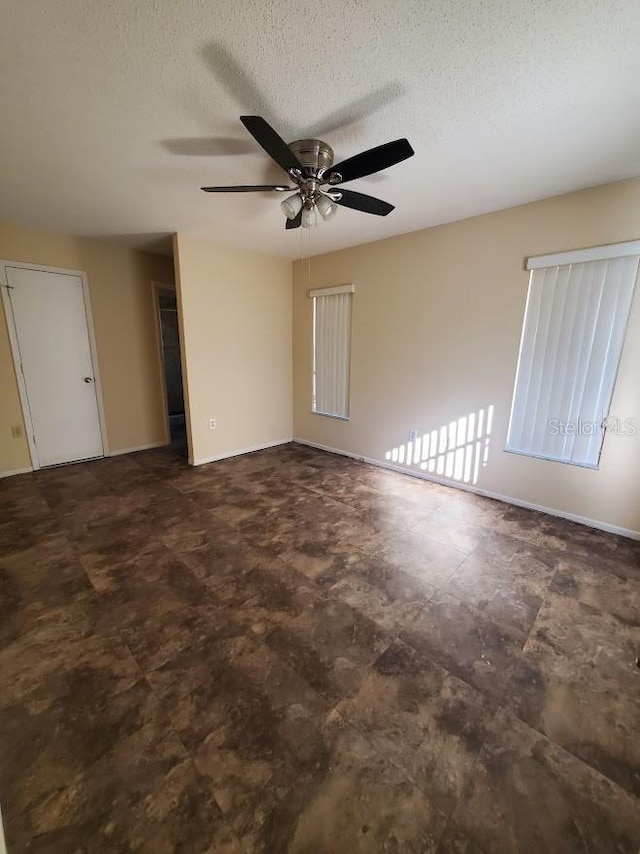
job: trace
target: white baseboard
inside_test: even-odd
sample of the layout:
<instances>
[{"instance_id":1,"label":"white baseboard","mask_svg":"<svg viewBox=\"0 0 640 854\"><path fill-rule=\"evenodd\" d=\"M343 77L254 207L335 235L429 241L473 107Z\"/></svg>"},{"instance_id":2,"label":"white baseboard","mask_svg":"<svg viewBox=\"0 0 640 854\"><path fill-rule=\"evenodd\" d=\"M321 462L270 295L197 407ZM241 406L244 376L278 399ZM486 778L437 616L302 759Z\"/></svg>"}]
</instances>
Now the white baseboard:
<instances>
[{"instance_id":1,"label":"white baseboard","mask_svg":"<svg viewBox=\"0 0 640 854\"><path fill-rule=\"evenodd\" d=\"M228 452L208 457L195 459L189 458L189 464L193 466L197 466L218 461L229 458L254 452L289 443L295 441L290 437L282 439L260 444L249 447Z\"/></svg>"},{"instance_id":2,"label":"white baseboard","mask_svg":"<svg viewBox=\"0 0 640 854\"><path fill-rule=\"evenodd\" d=\"M2 814L0 810L0 854L7 854L4 832L3 827Z\"/></svg>"},{"instance_id":3,"label":"white baseboard","mask_svg":"<svg viewBox=\"0 0 640 854\"><path fill-rule=\"evenodd\" d=\"M293 442L358 460L376 466L420 479L437 483L451 488L469 492L527 509L541 512L610 533L636 540L640 540L640 531L619 527L608 523L566 512L558 509L531 503L509 496L484 490L470 485L458 482L384 461L348 452L332 447L320 444L304 439L294 437Z\"/></svg>"},{"instance_id":4,"label":"white baseboard","mask_svg":"<svg viewBox=\"0 0 640 854\"><path fill-rule=\"evenodd\" d=\"M161 447L166 447L169 443L165 441L159 442L128 448L109 451L105 456L113 457L114 456L123 455L156 448Z\"/></svg>"},{"instance_id":5,"label":"white baseboard","mask_svg":"<svg viewBox=\"0 0 640 854\"><path fill-rule=\"evenodd\" d=\"M0 471L0 478L10 477L13 476L33 472L33 468L31 466L27 467L14 470Z\"/></svg>"}]
</instances>

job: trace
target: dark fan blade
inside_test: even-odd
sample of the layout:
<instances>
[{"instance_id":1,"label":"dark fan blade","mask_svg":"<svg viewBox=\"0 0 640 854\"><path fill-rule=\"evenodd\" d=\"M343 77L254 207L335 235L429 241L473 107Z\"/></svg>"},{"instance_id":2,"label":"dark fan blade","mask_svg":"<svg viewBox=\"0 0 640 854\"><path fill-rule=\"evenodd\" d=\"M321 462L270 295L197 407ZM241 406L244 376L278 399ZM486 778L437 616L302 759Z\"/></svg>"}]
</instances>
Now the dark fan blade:
<instances>
[{"instance_id":1,"label":"dark fan blade","mask_svg":"<svg viewBox=\"0 0 640 854\"><path fill-rule=\"evenodd\" d=\"M229 193L248 192L255 192L274 191L278 192L293 191L297 188L278 185L241 185L239 186L224 186L202 187L201 189L206 192L225 192Z\"/></svg>"},{"instance_id":2,"label":"dark fan blade","mask_svg":"<svg viewBox=\"0 0 640 854\"><path fill-rule=\"evenodd\" d=\"M342 194L341 199L336 201L336 204L371 214L382 216L388 215L395 208L391 204L368 195L340 188L339 192Z\"/></svg>"},{"instance_id":3,"label":"dark fan blade","mask_svg":"<svg viewBox=\"0 0 640 854\"><path fill-rule=\"evenodd\" d=\"M327 180L333 172L342 175L341 182L346 182L372 174L387 168L413 156L414 152L407 139L399 139L368 150L345 160L331 168L327 176Z\"/></svg>"},{"instance_id":4,"label":"dark fan blade","mask_svg":"<svg viewBox=\"0 0 640 854\"><path fill-rule=\"evenodd\" d=\"M298 228L301 226L302 218L302 211L301 209L293 220L287 218L286 221L285 226L287 230L292 229Z\"/></svg>"},{"instance_id":5,"label":"dark fan blade","mask_svg":"<svg viewBox=\"0 0 640 854\"><path fill-rule=\"evenodd\" d=\"M289 148L284 141L268 123L261 116L240 116L242 123L272 159L286 171L293 169L302 169L301 163L296 156Z\"/></svg>"}]
</instances>

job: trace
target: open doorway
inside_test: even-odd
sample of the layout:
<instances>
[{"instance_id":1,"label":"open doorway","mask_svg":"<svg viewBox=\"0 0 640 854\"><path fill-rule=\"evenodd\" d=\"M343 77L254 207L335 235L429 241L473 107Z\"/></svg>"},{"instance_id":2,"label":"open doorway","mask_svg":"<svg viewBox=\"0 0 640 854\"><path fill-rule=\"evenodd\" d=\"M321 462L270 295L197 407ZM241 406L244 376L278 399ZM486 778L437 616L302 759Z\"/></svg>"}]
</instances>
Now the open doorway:
<instances>
[{"instance_id":1,"label":"open doorway","mask_svg":"<svg viewBox=\"0 0 640 854\"><path fill-rule=\"evenodd\" d=\"M186 428L180 345L177 302L175 290L172 285L154 283L154 295L158 320L157 324L159 339L165 407L168 433L171 444L184 449L186 454Z\"/></svg>"}]
</instances>

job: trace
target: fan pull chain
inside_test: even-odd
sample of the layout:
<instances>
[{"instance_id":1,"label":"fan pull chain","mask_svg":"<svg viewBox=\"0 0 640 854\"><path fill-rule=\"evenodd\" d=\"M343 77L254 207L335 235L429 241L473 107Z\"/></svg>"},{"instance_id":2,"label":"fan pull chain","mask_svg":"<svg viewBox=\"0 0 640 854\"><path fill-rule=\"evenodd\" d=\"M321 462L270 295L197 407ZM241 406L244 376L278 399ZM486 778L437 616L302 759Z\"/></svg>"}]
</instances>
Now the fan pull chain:
<instances>
[{"instance_id":1,"label":"fan pull chain","mask_svg":"<svg viewBox=\"0 0 640 854\"><path fill-rule=\"evenodd\" d=\"M307 270L307 283L311 285L311 229L300 229L298 238L299 242L298 261L304 274L305 265Z\"/></svg>"},{"instance_id":2,"label":"fan pull chain","mask_svg":"<svg viewBox=\"0 0 640 854\"><path fill-rule=\"evenodd\" d=\"M304 262L305 258L304 249L304 232L301 228L298 232L299 252L299 258L300 268L303 273L304 270Z\"/></svg>"}]
</instances>

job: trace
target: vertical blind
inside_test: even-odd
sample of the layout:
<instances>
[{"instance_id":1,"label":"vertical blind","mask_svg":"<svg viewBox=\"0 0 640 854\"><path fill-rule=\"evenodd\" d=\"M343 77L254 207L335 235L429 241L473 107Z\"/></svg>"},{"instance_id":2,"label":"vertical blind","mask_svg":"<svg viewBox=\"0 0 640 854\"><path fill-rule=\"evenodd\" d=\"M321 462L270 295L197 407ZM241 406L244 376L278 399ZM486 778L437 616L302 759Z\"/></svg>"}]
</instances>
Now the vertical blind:
<instances>
[{"instance_id":1,"label":"vertical blind","mask_svg":"<svg viewBox=\"0 0 640 854\"><path fill-rule=\"evenodd\" d=\"M598 466L604 435L603 421L608 415L632 303L640 253L640 244L635 242L530 260L528 266L531 272L507 443L507 451L591 467ZM595 259L581 261L581 256ZM619 247L627 247L627 254Z\"/></svg>"},{"instance_id":2,"label":"vertical blind","mask_svg":"<svg viewBox=\"0 0 640 854\"><path fill-rule=\"evenodd\" d=\"M347 419L349 415L350 331L351 333L351 302L354 289L353 285L309 291L313 301L313 368L312 411L318 414Z\"/></svg>"}]
</instances>

